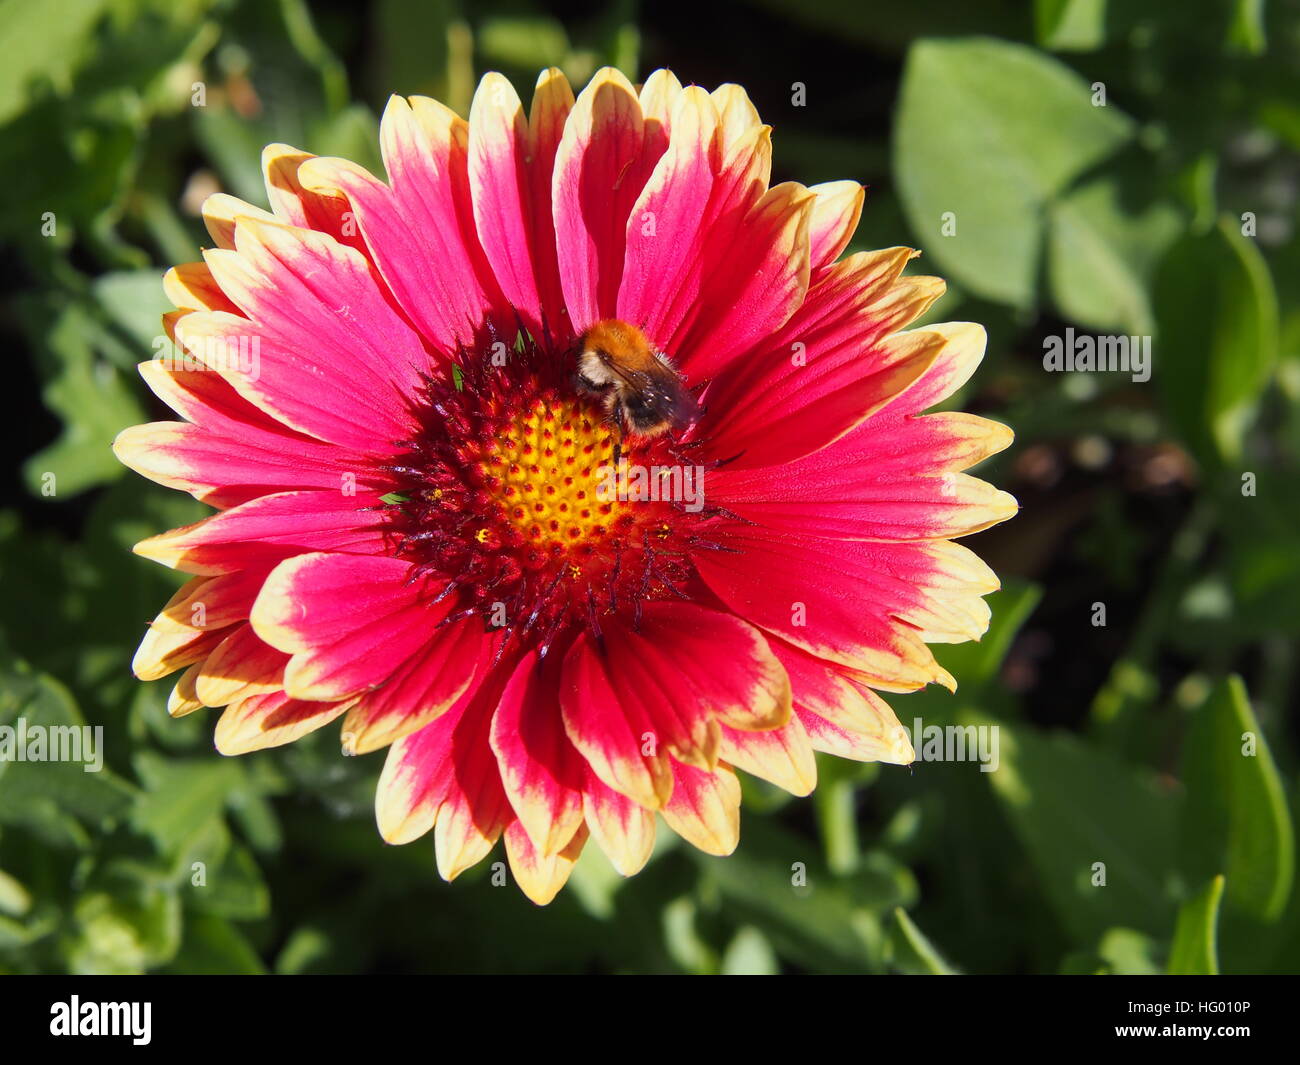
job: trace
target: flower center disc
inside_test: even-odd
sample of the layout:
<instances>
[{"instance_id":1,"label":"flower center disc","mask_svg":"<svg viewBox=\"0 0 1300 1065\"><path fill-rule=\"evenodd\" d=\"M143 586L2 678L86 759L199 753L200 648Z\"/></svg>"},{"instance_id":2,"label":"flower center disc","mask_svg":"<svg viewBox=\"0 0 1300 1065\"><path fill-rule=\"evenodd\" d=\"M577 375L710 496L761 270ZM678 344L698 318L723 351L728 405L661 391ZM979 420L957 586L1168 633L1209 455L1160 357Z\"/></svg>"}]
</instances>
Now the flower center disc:
<instances>
[{"instance_id":1,"label":"flower center disc","mask_svg":"<svg viewBox=\"0 0 1300 1065\"><path fill-rule=\"evenodd\" d=\"M609 536L611 527L628 505L600 491L605 479L602 471L613 465L616 430L605 420L603 410L581 400L558 399L550 406L540 397L529 408L506 421L479 460L479 473L501 516L526 540L547 548L557 544L572 556L580 546L593 546Z\"/></svg>"},{"instance_id":2,"label":"flower center disc","mask_svg":"<svg viewBox=\"0 0 1300 1065\"><path fill-rule=\"evenodd\" d=\"M490 354L505 347L499 341L478 352L459 352L455 366L429 375L413 407L423 429L414 440L399 442L404 452L385 470L398 500L390 504L398 516L396 552L413 563L413 575L447 582L438 599L457 596L451 618L480 615L486 625L545 651L557 635L575 624L599 633L604 615L627 612L635 626L644 600L695 597L701 590L690 559L693 546L716 547L707 537L715 512L706 507L686 508L668 492L630 498L619 493L612 473L619 432L598 399L576 391L573 351L546 351L523 331L506 360ZM631 436L621 441L622 460L640 469L685 469L681 447L664 433L652 438Z\"/></svg>"}]
</instances>

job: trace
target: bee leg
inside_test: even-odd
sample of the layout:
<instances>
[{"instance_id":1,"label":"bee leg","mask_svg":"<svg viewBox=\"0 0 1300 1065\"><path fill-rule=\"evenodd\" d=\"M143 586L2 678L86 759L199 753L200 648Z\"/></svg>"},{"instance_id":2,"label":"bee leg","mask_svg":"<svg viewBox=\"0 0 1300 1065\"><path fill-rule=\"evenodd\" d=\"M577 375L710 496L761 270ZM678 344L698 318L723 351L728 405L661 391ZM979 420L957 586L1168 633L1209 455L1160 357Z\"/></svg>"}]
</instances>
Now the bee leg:
<instances>
[{"instance_id":1,"label":"bee leg","mask_svg":"<svg viewBox=\"0 0 1300 1065\"><path fill-rule=\"evenodd\" d=\"M618 467L622 457L623 445L626 435L626 430L623 411L620 404L613 412L610 419L615 429L616 434L612 449L613 466Z\"/></svg>"}]
</instances>

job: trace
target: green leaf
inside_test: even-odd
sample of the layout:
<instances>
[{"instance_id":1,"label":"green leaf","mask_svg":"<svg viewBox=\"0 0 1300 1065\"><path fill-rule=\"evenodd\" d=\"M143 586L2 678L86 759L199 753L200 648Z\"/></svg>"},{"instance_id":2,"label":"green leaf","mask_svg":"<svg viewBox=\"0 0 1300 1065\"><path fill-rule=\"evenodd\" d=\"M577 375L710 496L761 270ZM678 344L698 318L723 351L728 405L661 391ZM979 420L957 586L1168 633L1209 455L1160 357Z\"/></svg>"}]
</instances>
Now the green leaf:
<instances>
[{"instance_id":1,"label":"green leaf","mask_svg":"<svg viewBox=\"0 0 1300 1065\"><path fill-rule=\"evenodd\" d=\"M1104 971L1114 975L1157 975L1162 971L1156 960L1159 945L1154 938L1129 928L1117 927L1108 930L1102 937L1097 952L1104 965Z\"/></svg>"},{"instance_id":2,"label":"green leaf","mask_svg":"<svg viewBox=\"0 0 1300 1065\"><path fill-rule=\"evenodd\" d=\"M229 922L217 916L187 913L180 950L165 971L186 975L263 975L266 970L256 952L243 935Z\"/></svg>"},{"instance_id":3,"label":"green leaf","mask_svg":"<svg viewBox=\"0 0 1300 1065\"><path fill-rule=\"evenodd\" d=\"M899 907L894 909L891 942L893 950L892 964L902 972L935 975L953 975L957 973L934 947L903 909Z\"/></svg>"},{"instance_id":4,"label":"green leaf","mask_svg":"<svg viewBox=\"0 0 1300 1065\"><path fill-rule=\"evenodd\" d=\"M108 0L63 0L56 17L43 5L24 0L5 0L0 6L0 53L7 57L0 69L0 122L5 122L25 106L34 86L47 88L57 92L67 92L71 85L72 74L86 54L88 42L95 24L108 6Z\"/></svg>"},{"instance_id":5,"label":"green leaf","mask_svg":"<svg viewBox=\"0 0 1300 1065\"><path fill-rule=\"evenodd\" d=\"M139 973L170 960L180 945L181 909L178 898L170 891L141 889L134 891L116 889L111 892L92 892L79 898L74 910L74 931L63 947L69 970L76 974L118 974Z\"/></svg>"},{"instance_id":6,"label":"green leaf","mask_svg":"<svg viewBox=\"0 0 1300 1065\"><path fill-rule=\"evenodd\" d=\"M30 910L32 903L32 898L30 893L20 881L3 870L0 870L0 912L16 917L22 917Z\"/></svg>"},{"instance_id":7,"label":"green leaf","mask_svg":"<svg viewBox=\"0 0 1300 1065\"><path fill-rule=\"evenodd\" d=\"M46 406L61 418L64 430L57 441L26 460L23 477L32 492L43 497L64 498L121 476L126 471L110 451L113 439L122 428L144 420L142 411L120 370L98 355L87 339L97 328L88 312L73 304L52 316L31 303L24 308L29 334L44 350L41 357L46 383L42 393Z\"/></svg>"},{"instance_id":8,"label":"green leaf","mask_svg":"<svg viewBox=\"0 0 1300 1065\"><path fill-rule=\"evenodd\" d=\"M1088 86L1064 65L1025 46L983 38L917 41L909 53L903 77L894 160L895 180L913 230L926 250L960 284L974 294L1025 309L1034 305L1047 209L1079 175L1112 153L1130 137L1133 123L1113 105L1093 106ZM945 236L945 221L956 227Z\"/></svg>"},{"instance_id":9,"label":"green leaf","mask_svg":"<svg viewBox=\"0 0 1300 1065\"><path fill-rule=\"evenodd\" d=\"M404 0L378 0L369 7L369 35L376 59L374 80L370 87L378 99L383 99L391 92L431 95L440 100L446 99L450 77L448 66L452 26L459 6L448 0L412 5Z\"/></svg>"},{"instance_id":10,"label":"green leaf","mask_svg":"<svg viewBox=\"0 0 1300 1065\"><path fill-rule=\"evenodd\" d=\"M484 20L478 34L477 47L494 70L501 65L529 70L562 65L570 49L568 37L563 24L556 19L548 17L497 17Z\"/></svg>"},{"instance_id":11,"label":"green leaf","mask_svg":"<svg viewBox=\"0 0 1300 1065\"><path fill-rule=\"evenodd\" d=\"M1228 43L1230 50L1241 54L1254 56L1263 54L1267 47L1267 35L1265 13L1265 0L1232 0L1233 13L1228 32Z\"/></svg>"},{"instance_id":12,"label":"green leaf","mask_svg":"<svg viewBox=\"0 0 1300 1065\"><path fill-rule=\"evenodd\" d=\"M705 871L707 889L720 891L731 912L761 928L782 956L816 968L853 972L878 969L879 929L875 914L898 905L909 905L915 900L916 885L908 870L881 852L868 852L851 876L836 877L818 857L816 845L762 820L749 824L738 850L728 858L718 859L691 853Z\"/></svg>"},{"instance_id":13,"label":"green leaf","mask_svg":"<svg viewBox=\"0 0 1300 1065\"><path fill-rule=\"evenodd\" d=\"M852 41L872 45L871 51L902 51L916 39L941 27L945 33L953 35L980 33L1010 37L1023 34L1025 29L1024 4L973 4L968 0L928 0L924 5L911 0L874 0L870 4L857 0L823 0L814 4L803 0L748 0L751 4L773 10L796 25L806 25L839 42Z\"/></svg>"},{"instance_id":14,"label":"green leaf","mask_svg":"<svg viewBox=\"0 0 1300 1065\"><path fill-rule=\"evenodd\" d=\"M119 271L102 275L93 282L92 288L96 298L112 322L121 328L133 345L136 363L156 355L155 343L159 337L165 337L161 321L162 315L173 308L163 291L161 270Z\"/></svg>"},{"instance_id":15,"label":"green leaf","mask_svg":"<svg viewBox=\"0 0 1300 1065\"><path fill-rule=\"evenodd\" d=\"M1221 872L1227 876L1226 905L1266 922L1280 918L1289 897L1294 875L1294 837L1282 782L1240 677L1233 676L1220 683L1195 715L1184 749L1183 779L1188 795L1180 838L1185 874L1195 883Z\"/></svg>"},{"instance_id":16,"label":"green leaf","mask_svg":"<svg viewBox=\"0 0 1300 1065\"><path fill-rule=\"evenodd\" d=\"M664 946L677 965L688 972L699 975L716 973L718 963L716 953L700 932L700 908L693 898L684 896L671 901L664 909L662 915Z\"/></svg>"},{"instance_id":17,"label":"green leaf","mask_svg":"<svg viewBox=\"0 0 1300 1065\"><path fill-rule=\"evenodd\" d=\"M571 874L569 885L577 899L587 912L594 917L604 920L612 917L616 905L615 896L625 881L605 856L595 848L584 849Z\"/></svg>"},{"instance_id":18,"label":"green leaf","mask_svg":"<svg viewBox=\"0 0 1300 1065\"><path fill-rule=\"evenodd\" d=\"M724 975L779 975L779 964L771 946L762 932L750 925L740 929L727 947L722 957L719 972Z\"/></svg>"},{"instance_id":19,"label":"green leaf","mask_svg":"<svg viewBox=\"0 0 1300 1065\"><path fill-rule=\"evenodd\" d=\"M1134 214L1124 209L1119 181L1107 176L1082 185L1052 206L1049 252L1049 281L1054 303L1066 317L1097 331L1144 335L1152 333L1153 321L1147 291L1147 280L1162 252L1178 234L1180 227L1179 211L1167 204L1156 204Z\"/></svg>"},{"instance_id":20,"label":"green leaf","mask_svg":"<svg viewBox=\"0 0 1300 1065\"><path fill-rule=\"evenodd\" d=\"M1079 940L1093 940L1117 922L1154 935L1168 928L1172 912L1171 889L1175 865L1175 834L1179 805L1176 795L1160 787L1154 774L1130 765L1067 734L1040 735L1029 729L1000 726L1000 766L987 776L1037 871L1047 898L1063 924ZM967 715L972 722L989 725L993 722Z\"/></svg>"},{"instance_id":21,"label":"green leaf","mask_svg":"<svg viewBox=\"0 0 1300 1065\"><path fill-rule=\"evenodd\" d=\"M1107 0L1035 0L1035 27L1037 40L1043 47L1060 51L1093 51L1105 43Z\"/></svg>"},{"instance_id":22,"label":"green leaf","mask_svg":"<svg viewBox=\"0 0 1300 1065\"><path fill-rule=\"evenodd\" d=\"M1276 295L1268 267L1252 241L1240 234L1239 227L1226 216L1205 235L1189 234L1170 247L1157 274L1154 289L1154 306L1157 328L1154 356L1155 371L1167 414L1180 435L1202 460L1233 462L1241 453L1242 439L1275 363L1278 347L1278 313Z\"/></svg>"},{"instance_id":23,"label":"green leaf","mask_svg":"<svg viewBox=\"0 0 1300 1065\"><path fill-rule=\"evenodd\" d=\"M225 918L239 920L253 920L266 916L270 908L270 895L259 868L250 852L243 846L236 844L231 847L222 863L215 868L209 868L205 873L206 885L189 887L191 903L195 909Z\"/></svg>"},{"instance_id":24,"label":"green leaf","mask_svg":"<svg viewBox=\"0 0 1300 1065\"><path fill-rule=\"evenodd\" d=\"M317 125L313 131L313 147L317 154L335 156L345 158L362 166L373 174L383 173L383 165L379 150L379 136L378 123L373 112L362 104L354 104L342 111L336 116Z\"/></svg>"},{"instance_id":25,"label":"green leaf","mask_svg":"<svg viewBox=\"0 0 1300 1065\"><path fill-rule=\"evenodd\" d=\"M1182 906L1178 915L1167 971L1171 975L1217 975L1219 971L1217 952L1217 923L1220 900L1224 890L1224 877L1220 875L1213 878L1205 887Z\"/></svg>"},{"instance_id":26,"label":"green leaf","mask_svg":"<svg viewBox=\"0 0 1300 1065\"><path fill-rule=\"evenodd\" d=\"M289 937L275 962L275 971L281 975L293 975L314 971L327 971L326 964L334 953L334 948L327 933L316 927L302 927L295 930Z\"/></svg>"},{"instance_id":27,"label":"green leaf","mask_svg":"<svg viewBox=\"0 0 1300 1065\"><path fill-rule=\"evenodd\" d=\"M140 830L152 836L164 854L170 854L203 829L224 807L227 796L242 783L242 767L233 761L208 758L182 760L170 759L149 751L140 751L135 758L135 767L145 789L133 812L133 821Z\"/></svg>"},{"instance_id":28,"label":"green leaf","mask_svg":"<svg viewBox=\"0 0 1300 1065\"><path fill-rule=\"evenodd\" d=\"M0 762L0 823L24 825L55 846L75 844L84 836L76 827L77 820L93 827L106 824L128 811L135 789L104 766L103 729L89 730L69 691L58 681L39 673L7 652L0 651L0 723L13 747ZM40 761L17 760L19 737L26 737L25 753L35 752L30 742L38 733L40 729L46 759L57 752L78 756L80 760Z\"/></svg>"}]
</instances>

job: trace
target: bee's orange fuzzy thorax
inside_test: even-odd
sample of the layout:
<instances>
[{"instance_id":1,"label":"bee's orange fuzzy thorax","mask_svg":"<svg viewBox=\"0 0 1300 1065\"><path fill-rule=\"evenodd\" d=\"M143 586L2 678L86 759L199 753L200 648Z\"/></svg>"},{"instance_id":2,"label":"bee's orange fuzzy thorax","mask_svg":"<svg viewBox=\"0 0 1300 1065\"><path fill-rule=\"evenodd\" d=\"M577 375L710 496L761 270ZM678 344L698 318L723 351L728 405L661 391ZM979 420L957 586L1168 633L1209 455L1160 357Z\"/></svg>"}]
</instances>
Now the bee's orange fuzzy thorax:
<instances>
[{"instance_id":1,"label":"bee's orange fuzzy thorax","mask_svg":"<svg viewBox=\"0 0 1300 1065\"><path fill-rule=\"evenodd\" d=\"M588 350L594 349L606 352L622 364L638 369L652 365L655 360L654 347L641 329L627 322L617 319L606 319L591 326L583 333L583 347Z\"/></svg>"}]
</instances>

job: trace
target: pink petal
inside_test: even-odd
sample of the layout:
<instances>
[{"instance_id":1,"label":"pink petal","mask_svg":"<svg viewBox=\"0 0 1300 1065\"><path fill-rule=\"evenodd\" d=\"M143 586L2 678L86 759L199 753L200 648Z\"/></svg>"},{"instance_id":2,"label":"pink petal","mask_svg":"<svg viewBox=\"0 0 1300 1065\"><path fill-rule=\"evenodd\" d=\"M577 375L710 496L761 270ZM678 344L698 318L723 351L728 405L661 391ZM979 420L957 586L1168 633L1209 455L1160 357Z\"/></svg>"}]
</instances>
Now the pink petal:
<instances>
[{"instance_id":1,"label":"pink petal","mask_svg":"<svg viewBox=\"0 0 1300 1065\"><path fill-rule=\"evenodd\" d=\"M741 731L724 726L722 730L721 757L725 762L779 786L795 795L808 795L814 790L817 777L814 753L805 731L798 718L793 716L783 727L766 731Z\"/></svg>"},{"instance_id":2,"label":"pink petal","mask_svg":"<svg viewBox=\"0 0 1300 1065\"><path fill-rule=\"evenodd\" d=\"M810 225L810 264L814 273L832 264L849 244L860 218L865 197L865 189L856 181L835 181L812 186L809 190L815 197Z\"/></svg>"},{"instance_id":3,"label":"pink petal","mask_svg":"<svg viewBox=\"0 0 1300 1065\"><path fill-rule=\"evenodd\" d=\"M585 819L594 839L622 876L631 876L644 867L653 850L655 835L655 818L652 812L626 796L606 786L588 766L583 790Z\"/></svg>"},{"instance_id":4,"label":"pink petal","mask_svg":"<svg viewBox=\"0 0 1300 1065\"><path fill-rule=\"evenodd\" d=\"M486 643L494 647L500 640L487 640L480 625L469 618L451 624L429 637L425 645L417 647L405 661L397 665L381 686L360 696L343 723L343 750L349 754L362 754L379 749L424 726L451 708L461 696L475 685L478 672L478 658Z\"/></svg>"},{"instance_id":5,"label":"pink petal","mask_svg":"<svg viewBox=\"0 0 1300 1065\"><path fill-rule=\"evenodd\" d=\"M136 553L185 572L208 574L235 572L251 566L262 566L266 572L278 562L293 555L316 551L380 554L391 548L391 535L384 532L391 515L378 496L368 491L351 496L332 491L301 491L266 495L193 524L142 541L134 547Z\"/></svg>"},{"instance_id":6,"label":"pink petal","mask_svg":"<svg viewBox=\"0 0 1300 1065\"><path fill-rule=\"evenodd\" d=\"M672 343L681 365L692 380L708 380L784 325L804 301L810 282L808 227L813 197L802 187L787 182L769 189L744 215L737 226L720 225L711 229L701 253L703 271L708 280L707 298Z\"/></svg>"},{"instance_id":7,"label":"pink petal","mask_svg":"<svg viewBox=\"0 0 1300 1065\"><path fill-rule=\"evenodd\" d=\"M345 159L317 158L303 164L298 175L304 187L321 194L346 196L370 254L400 307L429 342L443 355L451 355L460 341L471 342L486 320L495 317L506 323L505 302L475 232L467 159L467 125L437 101L415 96L409 102L397 96L390 98L381 123L381 148L391 187Z\"/></svg>"},{"instance_id":8,"label":"pink petal","mask_svg":"<svg viewBox=\"0 0 1300 1065\"><path fill-rule=\"evenodd\" d=\"M326 233L339 242L365 253L366 249L346 199L339 195L327 195L306 189L298 176L302 166L316 156L284 144L270 144L262 152L262 165L268 198L274 214L290 225Z\"/></svg>"},{"instance_id":9,"label":"pink petal","mask_svg":"<svg viewBox=\"0 0 1300 1065\"><path fill-rule=\"evenodd\" d=\"M409 583L411 564L393 557L317 553L297 556L281 563L270 573L252 611L253 628L264 641L294 657L285 670L285 689L296 698L344 699L378 687L430 642L456 638L438 624L447 616L455 601L432 602L435 592L427 591L423 582ZM471 672L473 663L460 663L460 674Z\"/></svg>"},{"instance_id":10,"label":"pink petal","mask_svg":"<svg viewBox=\"0 0 1300 1065\"><path fill-rule=\"evenodd\" d=\"M729 366L705 392L706 415L701 427L719 455L739 455L738 465L751 466L784 463L817 450L838 438L914 384L934 364L947 344L982 345L982 335L953 337L933 329L891 338L898 274L912 252L905 248L854 256L828 269L785 325L764 340L755 352ZM942 288L924 287L907 306L917 314Z\"/></svg>"},{"instance_id":11,"label":"pink petal","mask_svg":"<svg viewBox=\"0 0 1300 1065\"><path fill-rule=\"evenodd\" d=\"M721 724L749 730L776 727L789 719L789 681L761 635L735 617L686 603L652 603L645 607L638 631L619 624L607 628L600 643L585 633L565 658L561 687L561 702L567 734L605 784L648 807L661 807L672 791L669 754L683 762L709 768L716 766Z\"/></svg>"},{"instance_id":12,"label":"pink petal","mask_svg":"<svg viewBox=\"0 0 1300 1065\"><path fill-rule=\"evenodd\" d=\"M739 816L741 789L734 772L724 765L710 771L680 764L675 767L676 779L672 796L661 812L669 827L693 845L709 854L724 856L733 852L739 841Z\"/></svg>"},{"instance_id":13,"label":"pink petal","mask_svg":"<svg viewBox=\"0 0 1300 1065\"><path fill-rule=\"evenodd\" d=\"M530 900L539 906L548 904L565 884L580 855L588 835L586 825L579 821L571 836L555 851L548 854L536 848L520 822L516 820L505 829L505 840L507 855L511 870L521 889Z\"/></svg>"},{"instance_id":14,"label":"pink petal","mask_svg":"<svg viewBox=\"0 0 1300 1065\"><path fill-rule=\"evenodd\" d=\"M912 626L899 620L924 594L889 572L903 565L896 552L914 546L824 540L806 535L745 528L738 528L726 541L737 553L699 552L694 559L699 574L720 599L740 616L820 658L838 662L869 675L876 687L907 692L934 680L954 686Z\"/></svg>"},{"instance_id":15,"label":"pink petal","mask_svg":"<svg viewBox=\"0 0 1300 1065\"><path fill-rule=\"evenodd\" d=\"M477 232L505 296L535 335L568 331L556 255L550 179L556 150L573 96L559 71L546 71L539 80L530 123L511 84L498 73L485 74L475 95L469 122L469 174Z\"/></svg>"},{"instance_id":16,"label":"pink petal","mask_svg":"<svg viewBox=\"0 0 1300 1065\"><path fill-rule=\"evenodd\" d=\"M287 744L326 725L346 710L349 704L345 701L336 703L293 699L281 690L270 693L250 696L230 705L219 719L214 738L218 750L225 755L237 755Z\"/></svg>"},{"instance_id":17,"label":"pink petal","mask_svg":"<svg viewBox=\"0 0 1300 1065\"><path fill-rule=\"evenodd\" d=\"M1012 433L1000 424L957 413L893 420L870 418L836 442L811 455L781 465L717 470L710 480L709 499L762 526L797 533L811 529L824 537L869 540L918 540L966 536L1011 517L1018 507L1014 498L984 482L956 471L1010 445Z\"/></svg>"},{"instance_id":18,"label":"pink petal","mask_svg":"<svg viewBox=\"0 0 1300 1065\"><path fill-rule=\"evenodd\" d=\"M647 143L639 98L624 75L612 68L602 68L580 94L568 118L555 160L552 195L559 268L572 331L577 333L599 319L615 315L623 265L629 215L664 146L661 139Z\"/></svg>"},{"instance_id":19,"label":"pink petal","mask_svg":"<svg viewBox=\"0 0 1300 1065\"><path fill-rule=\"evenodd\" d=\"M283 670L289 659L287 655L269 646L253 632L251 625L244 623L235 626L199 667L193 682L195 695L204 706L223 706L247 697L282 690Z\"/></svg>"},{"instance_id":20,"label":"pink petal","mask_svg":"<svg viewBox=\"0 0 1300 1065\"><path fill-rule=\"evenodd\" d=\"M449 881L487 855L513 816L489 742L490 721L502 688L504 670L462 697L456 706L420 730L399 740L390 749L376 795L376 812L381 834L391 843L405 843L435 828L435 848L440 874Z\"/></svg>"},{"instance_id":21,"label":"pink petal","mask_svg":"<svg viewBox=\"0 0 1300 1065\"><path fill-rule=\"evenodd\" d=\"M554 658L545 667L533 651L523 657L506 685L492 722L491 742L500 767L503 784L525 832L541 856L554 855L570 841L583 819L582 783L585 765L564 732L558 696L559 672Z\"/></svg>"}]
</instances>

